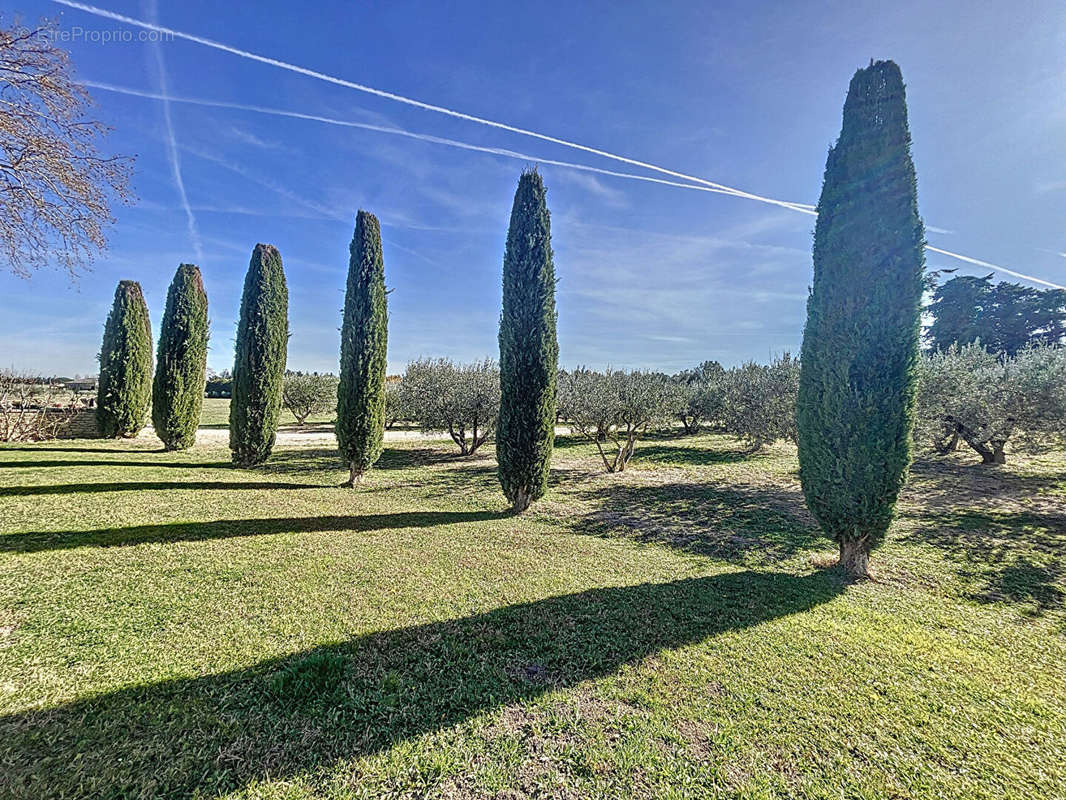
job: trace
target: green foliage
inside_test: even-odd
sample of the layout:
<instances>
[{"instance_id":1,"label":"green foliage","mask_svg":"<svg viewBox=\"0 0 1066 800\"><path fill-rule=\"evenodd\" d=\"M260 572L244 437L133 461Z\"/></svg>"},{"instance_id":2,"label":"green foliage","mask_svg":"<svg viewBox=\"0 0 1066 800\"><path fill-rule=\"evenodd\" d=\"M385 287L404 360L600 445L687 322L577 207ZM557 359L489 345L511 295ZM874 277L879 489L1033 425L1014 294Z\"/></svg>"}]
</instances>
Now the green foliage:
<instances>
[{"instance_id":1,"label":"green foliage","mask_svg":"<svg viewBox=\"0 0 1066 800\"><path fill-rule=\"evenodd\" d=\"M1043 290L1006 282L992 285L989 277L960 276L951 279L936 288L928 310L934 319L925 334L932 350L945 350L954 345L964 345L979 341L987 349L1012 355L1031 345L1047 344L1058 345L1066 338L1066 291L1050 289Z\"/></svg>"},{"instance_id":2,"label":"green foliage","mask_svg":"<svg viewBox=\"0 0 1066 800\"><path fill-rule=\"evenodd\" d=\"M230 421L230 446L234 463L241 466L252 466L266 461L272 449L280 415L288 340L288 295L280 252L272 245L257 244L253 252L245 281L236 341Z\"/></svg>"},{"instance_id":3,"label":"green foliage","mask_svg":"<svg viewBox=\"0 0 1066 800\"><path fill-rule=\"evenodd\" d=\"M909 464L923 274L923 224L918 212L915 171L911 158L904 85L897 64L881 60L855 73L846 99L840 137L828 156L814 240L814 276L803 343L797 415L800 472L807 504L824 531L840 544L842 565L854 574L865 574L869 551L883 540Z\"/></svg>"},{"instance_id":4,"label":"green foliage","mask_svg":"<svg viewBox=\"0 0 1066 800\"><path fill-rule=\"evenodd\" d=\"M522 511L533 501L542 497L546 489L554 440L557 396L558 346L556 330L555 277L550 231L550 219L543 182L536 170L527 170L521 175L514 199L506 245L503 269L503 298L499 332L501 400L497 439L498 476L504 493L516 511Z\"/></svg>"},{"instance_id":5,"label":"green foliage","mask_svg":"<svg viewBox=\"0 0 1066 800\"><path fill-rule=\"evenodd\" d=\"M796 405L800 373L800 362L786 353L765 366L749 362L724 372L714 386L719 407L718 416L722 429L746 442L751 450L755 451L778 440L796 441Z\"/></svg>"},{"instance_id":6,"label":"green foliage","mask_svg":"<svg viewBox=\"0 0 1066 800\"><path fill-rule=\"evenodd\" d=\"M336 376L330 374L306 373L298 371L287 371L284 378L283 389L283 405L293 415L298 425L303 425L310 416L323 413L334 409L337 396L338 380Z\"/></svg>"},{"instance_id":7,"label":"green foliage","mask_svg":"<svg viewBox=\"0 0 1066 800\"><path fill-rule=\"evenodd\" d=\"M678 416L686 401L682 387L663 374L636 370L631 372L608 369L605 373L579 368L566 375L568 419L576 430L596 445L605 469L611 473L624 471L632 458L638 438L650 429L667 426Z\"/></svg>"},{"instance_id":8,"label":"green foliage","mask_svg":"<svg viewBox=\"0 0 1066 800\"><path fill-rule=\"evenodd\" d=\"M104 438L135 437L145 424L151 402L152 390L152 335L148 311L140 285L135 281L122 280L117 286L111 311L106 321L99 359L100 363L96 416L97 428Z\"/></svg>"},{"instance_id":9,"label":"green foliage","mask_svg":"<svg viewBox=\"0 0 1066 800\"><path fill-rule=\"evenodd\" d=\"M209 333L208 304L199 267L183 263L178 268L168 292L158 345L156 369L152 393L152 418L155 431L167 450L187 449L194 444L205 391L207 347Z\"/></svg>"},{"instance_id":10,"label":"green foliage","mask_svg":"<svg viewBox=\"0 0 1066 800\"><path fill-rule=\"evenodd\" d=\"M408 363L401 386L402 404L409 418L420 426L423 432L447 431L464 456L473 454L495 431L500 409L500 382L498 365L491 359L457 366L448 359L421 359Z\"/></svg>"},{"instance_id":11,"label":"green foliage","mask_svg":"<svg viewBox=\"0 0 1066 800\"><path fill-rule=\"evenodd\" d=\"M678 417L686 434L696 434L703 422L715 423L719 421L722 409L720 387L725 371L719 362L710 360L702 363L693 369L685 370L674 375L673 380L680 388L685 400Z\"/></svg>"},{"instance_id":12,"label":"green foliage","mask_svg":"<svg viewBox=\"0 0 1066 800\"><path fill-rule=\"evenodd\" d=\"M359 210L351 246L344 313L341 333L340 380L337 395L337 412L336 431L340 452L349 465L351 485L376 462L382 452L385 420L385 390L388 316L384 270L379 222L373 214Z\"/></svg>"},{"instance_id":13,"label":"green foliage","mask_svg":"<svg viewBox=\"0 0 1066 800\"><path fill-rule=\"evenodd\" d=\"M986 464L1005 464L1008 441L1014 450L1041 452L1063 444L1066 437L1066 349L1047 346L1029 347L1012 356L990 353L977 343L933 353L921 361L916 435L941 453L953 451L960 440L977 452Z\"/></svg>"}]
</instances>

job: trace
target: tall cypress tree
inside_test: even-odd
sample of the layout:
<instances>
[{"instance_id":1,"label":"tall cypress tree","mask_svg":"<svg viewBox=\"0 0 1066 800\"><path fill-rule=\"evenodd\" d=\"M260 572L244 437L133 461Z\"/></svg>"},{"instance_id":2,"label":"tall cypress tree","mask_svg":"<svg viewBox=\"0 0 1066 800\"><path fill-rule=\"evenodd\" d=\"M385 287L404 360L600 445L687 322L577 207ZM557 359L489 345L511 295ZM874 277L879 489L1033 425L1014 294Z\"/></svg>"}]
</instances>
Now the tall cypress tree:
<instances>
[{"instance_id":1,"label":"tall cypress tree","mask_svg":"<svg viewBox=\"0 0 1066 800\"><path fill-rule=\"evenodd\" d=\"M557 397L558 351L556 327L555 278L550 231L550 219L543 180L535 170L527 170L521 175L515 195L506 245L503 269L503 298L499 334L500 356L501 406L496 436L499 480L516 513L525 510L532 501L542 497L546 489L554 440Z\"/></svg>"},{"instance_id":2,"label":"tall cypress tree","mask_svg":"<svg viewBox=\"0 0 1066 800\"><path fill-rule=\"evenodd\" d=\"M387 302L379 221L373 214L360 210L357 214L354 236L350 246L350 256L341 339L336 432L340 451L350 468L349 486L354 487L365 471L376 462L382 451L385 419L385 384L387 360Z\"/></svg>"},{"instance_id":3,"label":"tall cypress tree","mask_svg":"<svg viewBox=\"0 0 1066 800\"><path fill-rule=\"evenodd\" d=\"M911 157L904 85L897 64L881 60L855 72L844 107L841 135L828 156L814 239L814 277L803 340L797 413L800 474L807 504L824 531L839 543L841 565L852 575L865 576L870 552L881 542L892 519L895 502L909 466L922 291L924 230L918 210L915 172Z\"/></svg>"},{"instance_id":4,"label":"tall cypress tree","mask_svg":"<svg viewBox=\"0 0 1066 800\"><path fill-rule=\"evenodd\" d=\"M180 264L169 288L160 332L152 397L152 418L155 431L167 450L187 449L195 443L205 389L208 330L208 304L199 267L189 264Z\"/></svg>"},{"instance_id":5,"label":"tall cypress tree","mask_svg":"<svg viewBox=\"0 0 1066 800\"><path fill-rule=\"evenodd\" d=\"M244 285L236 342L230 414L230 446L234 463L240 466L252 466L263 462L270 456L280 415L288 339L288 294L280 253L273 245L257 244L253 252Z\"/></svg>"},{"instance_id":6,"label":"tall cypress tree","mask_svg":"<svg viewBox=\"0 0 1066 800\"><path fill-rule=\"evenodd\" d=\"M135 437L144 426L151 402L152 372L152 334L148 311L140 285L133 281L124 280L119 282L115 292L113 305L106 322L101 348L96 420L99 433L106 438Z\"/></svg>"}]
</instances>

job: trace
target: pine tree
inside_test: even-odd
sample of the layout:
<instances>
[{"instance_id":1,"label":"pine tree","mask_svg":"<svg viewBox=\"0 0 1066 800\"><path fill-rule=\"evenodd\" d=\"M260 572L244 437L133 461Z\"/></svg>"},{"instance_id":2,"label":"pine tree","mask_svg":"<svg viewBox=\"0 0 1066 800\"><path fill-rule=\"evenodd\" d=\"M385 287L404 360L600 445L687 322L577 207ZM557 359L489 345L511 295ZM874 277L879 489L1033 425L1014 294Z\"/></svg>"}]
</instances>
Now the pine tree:
<instances>
[{"instance_id":1,"label":"pine tree","mask_svg":"<svg viewBox=\"0 0 1066 800\"><path fill-rule=\"evenodd\" d=\"M208 333L208 305L199 268L189 264L180 264L169 288L159 338L152 396L152 418L155 431L167 450L182 450L193 446L200 417L205 389Z\"/></svg>"},{"instance_id":2,"label":"pine tree","mask_svg":"<svg viewBox=\"0 0 1066 800\"><path fill-rule=\"evenodd\" d=\"M135 281L122 280L116 288L113 305L106 322L99 359L100 365L96 418L98 432L105 438L131 438L137 435L145 423L151 402L152 364L152 334L148 311L140 285Z\"/></svg>"},{"instance_id":3,"label":"pine tree","mask_svg":"<svg viewBox=\"0 0 1066 800\"><path fill-rule=\"evenodd\" d=\"M256 244L244 284L236 342L230 417L230 445L234 463L240 466L253 466L266 460L272 451L280 415L288 340L288 295L280 252L272 245Z\"/></svg>"},{"instance_id":4,"label":"pine tree","mask_svg":"<svg viewBox=\"0 0 1066 800\"><path fill-rule=\"evenodd\" d=\"M909 465L923 276L924 227L918 212L915 171L911 158L904 86L897 64L881 60L854 74L845 103L840 137L828 156L814 239L814 276L802 349L800 386L797 413L800 473L807 504L824 531L839 543L841 564L852 576L865 576L870 552L883 540Z\"/></svg>"},{"instance_id":5,"label":"pine tree","mask_svg":"<svg viewBox=\"0 0 1066 800\"><path fill-rule=\"evenodd\" d=\"M350 258L342 329L336 431L340 451L350 468L349 486L354 487L365 471L376 462L382 451L385 420L385 384L387 360L387 303L379 221L373 214L360 210L357 215L354 235L350 247Z\"/></svg>"},{"instance_id":6,"label":"pine tree","mask_svg":"<svg viewBox=\"0 0 1066 800\"><path fill-rule=\"evenodd\" d=\"M527 170L521 175L515 195L506 245L503 269L503 299L499 333L501 404L497 435L498 474L504 493L517 513L525 510L531 502L542 497L546 489L554 440L557 398L558 348L556 329L555 278L550 232L550 219L543 180L535 170Z\"/></svg>"}]
</instances>

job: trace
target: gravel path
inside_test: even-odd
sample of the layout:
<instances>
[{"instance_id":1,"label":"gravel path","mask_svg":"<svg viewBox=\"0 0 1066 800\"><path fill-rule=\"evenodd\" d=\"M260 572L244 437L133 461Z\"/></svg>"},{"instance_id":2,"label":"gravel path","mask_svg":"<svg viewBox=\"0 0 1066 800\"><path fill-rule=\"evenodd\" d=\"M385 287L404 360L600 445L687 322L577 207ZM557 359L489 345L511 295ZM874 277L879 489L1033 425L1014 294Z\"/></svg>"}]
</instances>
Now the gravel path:
<instances>
[{"instance_id":1,"label":"gravel path","mask_svg":"<svg viewBox=\"0 0 1066 800\"><path fill-rule=\"evenodd\" d=\"M277 433L276 445L331 444L336 443L335 434L330 426L309 424L305 430L288 426L279 429ZM425 433L415 430L385 430L384 441L433 440L451 440L447 432L433 432ZM229 428L201 428L197 432L197 444L229 444ZM158 441L150 424L138 434L137 440ZM565 426L556 426L556 435L567 434L571 431Z\"/></svg>"}]
</instances>

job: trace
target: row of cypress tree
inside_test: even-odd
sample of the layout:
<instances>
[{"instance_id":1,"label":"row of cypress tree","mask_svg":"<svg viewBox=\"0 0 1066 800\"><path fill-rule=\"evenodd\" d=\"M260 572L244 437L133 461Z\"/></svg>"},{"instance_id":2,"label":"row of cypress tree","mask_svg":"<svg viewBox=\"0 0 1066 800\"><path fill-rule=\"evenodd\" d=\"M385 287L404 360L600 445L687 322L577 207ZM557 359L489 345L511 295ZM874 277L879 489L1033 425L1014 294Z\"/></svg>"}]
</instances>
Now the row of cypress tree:
<instances>
[{"instance_id":1,"label":"row of cypress tree","mask_svg":"<svg viewBox=\"0 0 1066 800\"><path fill-rule=\"evenodd\" d=\"M554 438L558 349L556 332L555 279L545 187L536 169L521 174L513 204L503 265L503 299L499 333L501 376L501 411L497 437L500 484L515 510L520 512L545 493ZM150 321L140 285L132 281L120 281L103 340L97 414L104 436L135 436L143 425L150 405L155 429L168 451L192 446L202 406L208 335L207 299L198 267L181 264L168 292L153 384ZM347 485L354 487L381 455L384 435L388 324L387 297L379 220L372 214L360 209L351 246L342 326L336 428L339 450L350 470ZM288 292L280 253L273 245L259 244L254 248L244 284L236 340L230 415L230 446L234 464L249 467L264 462L272 452L279 420L288 341Z\"/></svg>"},{"instance_id":2,"label":"row of cypress tree","mask_svg":"<svg viewBox=\"0 0 1066 800\"><path fill-rule=\"evenodd\" d=\"M807 504L823 530L839 544L841 565L852 575L866 576L870 553L884 538L910 462L924 267L924 227L919 213L903 80L895 62L879 61L855 72L846 98L840 136L828 155L814 238L814 276L803 339L797 417L800 475ZM503 301L499 327L501 407L497 436L498 479L515 512L544 495L553 447L558 353L553 258L545 187L536 170L521 174L512 209L503 266ZM388 316L379 221L372 214L359 210L351 248L342 331L336 431L340 450L349 466L348 486L354 486L380 456L383 439ZM236 349L230 431L234 463L249 466L264 461L272 449L280 409L288 333L287 288L278 249L257 244L244 285ZM206 301L198 269L182 264L168 294L155 383L153 420L169 450L191 445L201 403L207 338ZM147 413L151 375L151 330L140 286L125 280L117 288L101 351L99 427L109 437L135 434Z\"/></svg>"},{"instance_id":3,"label":"row of cypress tree","mask_svg":"<svg viewBox=\"0 0 1066 800\"><path fill-rule=\"evenodd\" d=\"M107 438L135 437L145 423L150 406L155 430L167 450L185 449L193 445L200 418L205 383L208 331L207 300L199 267L183 263L178 268L167 294L153 380L152 335L149 315L140 284L126 279L119 282L106 324L101 348L96 415L98 431Z\"/></svg>"},{"instance_id":4,"label":"row of cypress tree","mask_svg":"<svg viewBox=\"0 0 1066 800\"><path fill-rule=\"evenodd\" d=\"M545 493L553 445L557 397L558 348L556 331L555 278L545 186L537 170L527 170L521 175L513 203L504 258L502 310L499 329L501 405L497 434L498 475L503 491L518 513ZM351 246L342 329L336 429L339 449L349 467L348 486L354 487L381 454L384 430L388 314L380 229L376 216L360 209Z\"/></svg>"}]
</instances>

